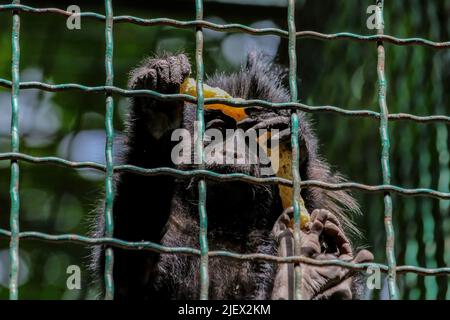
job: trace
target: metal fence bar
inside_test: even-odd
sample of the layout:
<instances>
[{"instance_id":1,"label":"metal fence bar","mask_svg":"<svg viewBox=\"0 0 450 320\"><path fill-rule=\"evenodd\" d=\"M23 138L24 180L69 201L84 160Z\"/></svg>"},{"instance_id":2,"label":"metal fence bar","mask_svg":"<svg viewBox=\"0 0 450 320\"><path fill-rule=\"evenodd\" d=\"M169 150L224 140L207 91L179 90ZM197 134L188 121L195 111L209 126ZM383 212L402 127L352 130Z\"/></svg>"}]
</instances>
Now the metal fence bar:
<instances>
[{"instance_id":1,"label":"metal fence bar","mask_svg":"<svg viewBox=\"0 0 450 320\"><path fill-rule=\"evenodd\" d=\"M202 26L196 27L196 51L195 55L196 63L197 102L196 118L197 122L197 139L195 143L196 154L201 160L200 169L204 169L204 160L203 141L205 128L204 119L204 107L203 84L204 74L203 51L203 44L204 46ZM200 253L200 300L207 300L209 295L209 273L208 250L207 227L206 196L206 181L203 177L198 183L199 200L198 204L199 218L199 233ZM203 0L196 0L196 19L203 19Z\"/></svg>"},{"instance_id":2,"label":"metal fence bar","mask_svg":"<svg viewBox=\"0 0 450 320\"><path fill-rule=\"evenodd\" d=\"M39 232L30 231L28 232L19 232L20 239L29 240L38 240L53 243L71 243L83 245L107 245L130 250L137 250L154 252L164 254L180 254L200 256L200 250L187 247L168 247L152 242L130 242L114 238L92 238L75 234L61 234L55 235ZM346 268L357 271L365 271L369 267L374 267L379 268L381 272L388 273L389 266L379 263L363 263L357 264L341 260L319 260L308 258L304 256L297 256L281 257L264 254L253 253L247 254L241 254L229 251L209 251L208 256L212 258L222 258L240 261L264 261L276 263L300 263L317 266L337 266ZM412 273L424 276L450 276L450 267L436 268L428 268L405 265L395 267L398 274ZM4 229L0 229L0 237L11 237L11 232Z\"/></svg>"},{"instance_id":3,"label":"metal fence bar","mask_svg":"<svg viewBox=\"0 0 450 320\"><path fill-rule=\"evenodd\" d=\"M19 189L19 165L17 160L11 160L10 196L11 200L10 219L10 225L11 231L9 255L10 259L9 290L9 298L12 300L18 300L18 295L19 263L20 262L19 251L19 234L20 230L19 225L20 200ZM19 152L20 139L19 130L19 108L20 56L20 19L19 12L13 10L12 43L12 62L11 69L12 79L11 102L11 148L13 152ZM20 0L13 0L13 4L19 4Z\"/></svg>"},{"instance_id":4,"label":"metal fence bar","mask_svg":"<svg viewBox=\"0 0 450 320\"><path fill-rule=\"evenodd\" d=\"M111 93L106 93L106 110L105 123L106 137L105 152L106 164L105 187L105 237L112 237L114 228L113 213L114 194L113 177L114 164L113 153L114 129L113 125L114 105L114 101ZM106 85L112 87L114 78L113 61L113 15L112 0L105 0L105 13L107 18L105 22L105 40L106 44L105 57ZM114 290L113 271L114 259L113 250L110 246L105 249L105 268L104 272L105 292L105 299L110 300L114 298Z\"/></svg>"},{"instance_id":5,"label":"metal fence bar","mask_svg":"<svg viewBox=\"0 0 450 320\"><path fill-rule=\"evenodd\" d=\"M128 90L112 86L85 86L81 84L75 84L71 83L54 85L40 82L20 82L20 89L37 89L50 92L79 91L87 93L111 93L126 97L134 97L141 96L150 97L162 101L170 101L181 100L193 103L197 103L197 98L189 95L181 94L164 94L149 90ZM220 98L206 98L203 105L214 104L223 104L240 108L250 106L258 106L273 109L290 109L313 113L331 113L352 118L359 117L369 118L379 121L380 117L380 113L368 109L350 110L333 106L312 106L297 102L274 103L262 100L236 100ZM450 124L450 116L441 115L421 116L406 113L388 114L388 121L412 121L418 123L439 123ZM0 78L0 87L12 88L12 82L8 80Z\"/></svg>"},{"instance_id":6,"label":"metal fence bar","mask_svg":"<svg viewBox=\"0 0 450 320\"><path fill-rule=\"evenodd\" d=\"M288 31L276 28L253 28L240 24L218 24L200 19L189 21L183 21L166 18L147 19L126 15L114 17L114 23L130 23L143 26L165 25L177 28L195 28L200 27L222 32L236 32L245 33L257 36L270 35L275 35L286 38L290 37ZM424 46L436 49L445 49L450 48L450 41L438 42L418 37L410 38L400 38L388 35L364 35L347 32L328 34L312 31L300 31L295 33L297 38L306 38L325 41L346 40L361 42L375 42L382 41L401 46ZM41 14L46 14L51 13L69 17L73 13L57 8L35 8L30 6L20 5L0 5L0 11L16 10L28 13ZM90 18L102 21L106 19L104 15L93 12L81 12L79 17L86 18Z\"/></svg>"},{"instance_id":7,"label":"metal fence bar","mask_svg":"<svg viewBox=\"0 0 450 320\"><path fill-rule=\"evenodd\" d=\"M390 158L390 144L388 122L388 109L386 100L387 84L385 73L385 50L383 42L381 41L377 43L378 63L377 68L379 87L379 93L378 97L380 109L380 135L382 148L381 163L382 167L383 183L386 184L390 184L391 178L389 158ZM392 213L393 209L391 193L387 192L384 195L384 221L386 233L386 252L389 269L387 279L390 298L395 300L399 297L396 285L396 260L394 248L395 240L395 233L392 221ZM378 30L378 34L383 34L384 30L384 21L383 16L384 4L384 0L377 0L377 4L379 12L379 18L381 22L381 26Z\"/></svg>"},{"instance_id":8,"label":"metal fence bar","mask_svg":"<svg viewBox=\"0 0 450 320\"><path fill-rule=\"evenodd\" d=\"M293 187L292 181L287 179L276 177L260 178L241 173L221 174L206 170L180 170L172 168L163 167L148 169L131 165L119 165L114 167L114 173L127 172L148 176L155 176L166 175L185 179L193 177L205 178L209 180L223 182L240 181L252 184L264 184L268 185L275 184ZM398 194L403 196L416 197L420 196L434 198L442 200L450 200L450 193L425 188L409 189L393 185L367 185L353 182L339 183L327 183L322 181L312 180L305 180L300 182L300 188L312 187L330 190L356 190L369 193L380 193L389 192ZM106 172L106 166L95 162L75 162L56 157L36 157L21 153L11 153L0 153L0 161L17 159L29 163L45 165L57 165L74 169L89 169Z\"/></svg>"},{"instance_id":9,"label":"metal fence bar","mask_svg":"<svg viewBox=\"0 0 450 320\"><path fill-rule=\"evenodd\" d=\"M293 188L292 203L294 211L294 253L297 257L301 255L300 208L299 204L300 194L300 185L301 179L299 169L299 162L300 154L298 137L299 135L299 121L297 111L293 110L291 114L291 138L292 160L292 174ZM290 98L291 102L297 102L298 98L297 75L296 35L295 34L296 30L295 21L295 0L288 0L288 17L289 43L288 47L289 59L289 76ZM294 266L294 299L298 300L302 300L301 291L302 274L300 263L296 263Z\"/></svg>"}]
</instances>

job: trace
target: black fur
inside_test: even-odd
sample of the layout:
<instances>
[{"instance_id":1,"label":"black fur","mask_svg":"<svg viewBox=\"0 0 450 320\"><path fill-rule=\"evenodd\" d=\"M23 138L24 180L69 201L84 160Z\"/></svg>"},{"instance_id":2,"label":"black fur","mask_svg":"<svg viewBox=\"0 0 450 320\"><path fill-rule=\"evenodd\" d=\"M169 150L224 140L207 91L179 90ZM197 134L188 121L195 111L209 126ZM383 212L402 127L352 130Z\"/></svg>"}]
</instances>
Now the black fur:
<instances>
[{"instance_id":1,"label":"black fur","mask_svg":"<svg viewBox=\"0 0 450 320\"><path fill-rule=\"evenodd\" d=\"M199 248L198 190L196 179L177 179L167 176L150 177L129 173L122 173L116 177L113 214L115 224L114 237L129 241L153 241L170 247L181 246ZM243 253L261 253L277 255L277 244L271 234L271 230L282 209L277 186L259 186L240 182L220 183L207 181L208 237L210 250L227 250ZM158 254L114 248L114 263L115 297L121 299L199 299L199 258L185 255ZM178 102L163 102L140 97L131 100L126 134L127 146L123 159L125 163L147 168L174 167L170 155L174 143L170 140L172 129L183 127L192 131L196 108L193 104ZM210 274L210 299L269 299L271 292L276 268L273 264L265 262L245 262L211 257L209 266ZM259 99L275 102L289 102L289 94L282 82L286 75L283 69L257 54L251 54L246 66L236 73L229 75L219 74L208 79L207 84L222 88L236 98ZM165 93L178 93L180 83L189 73L189 63L184 56L173 57L167 55L146 60L131 73L130 88L135 89L147 88ZM328 166L318 155L316 138L304 113L299 113L302 151L301 168L302 178L332 182L343 181L340 176L332 174ZM345 212L358 210L355 201L345 191L328 191L320 189L303 189L302 194L308 209L325 208L335 213L351 230L352 226L345 217ZM271 111L253 108L247 110L251 117L259 119L277 118L282 119L290 116L290 111L283 110ZM258 165L243 167L206 167L219 172L243 172L258 176ZM93 253L92 265L101 280L103 267L103 247L96 247ZM99 210L97 218L95 236L103 236L103 211ZM219 111L205 110L205 124L223 116ZM283 125L289 129L289 121L282 120ZM228 128L230 119L223 119Z\"/></svg>"}]
</instances>

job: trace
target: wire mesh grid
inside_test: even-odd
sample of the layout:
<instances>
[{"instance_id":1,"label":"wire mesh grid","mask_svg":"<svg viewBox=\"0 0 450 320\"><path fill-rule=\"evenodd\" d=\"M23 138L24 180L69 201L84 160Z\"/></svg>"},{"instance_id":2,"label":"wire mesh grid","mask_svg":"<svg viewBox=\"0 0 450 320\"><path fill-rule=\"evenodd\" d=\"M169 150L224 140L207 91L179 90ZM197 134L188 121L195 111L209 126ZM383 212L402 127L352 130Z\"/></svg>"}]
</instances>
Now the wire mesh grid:
<instances>
[{"instance_id":1,"label":"wire mesh grid","mask_svg":"<svg viewBox=\"0 0 450 320\"><path fill-rule=\"evenodd\" d=\"M18 299L19 251L19 239L33 239L54 242L71 242L86 245L105 245L105 299L114 299L113 265L114 259L112 246L133 250L144 250L167 254L187 254L200 256L200 299L208 299L209 283L208 259L217 257L239 260L263 260L278 263L295 263L295 299L301 299L301 264L321 266L336 266L362 271L370 267L375 267L386 273L390 298L399 299L395 276L404 273L412 273L425 276L450 276L450 267L430 268L407 265L397 266L395 256L395 233L392 222L393 214L391 194L396 193L405 196L422 196L445 200L450 199L450 193L424 188L408 189L390 184L390 156L389 121L407 121L419 123L437 123L450 124L450 116L440 115L421 116L405 113L389 114L386 99L387 83L385 75L385 43L401 46L424 46L436 49L450 49L450 42L436 42L421 38L399 38L384 34L384 21L375 35L363 35L344 32L332 34L326 34L313 31L296 31L295 20L295 0L287 0L288 31L275 28L256 29L240 24L217 24L203 20L203 0L195 0L196 20L182 21L165 18L145 19L133 16L113 16L112 0L105 0L105 14L81 12L79 17L95 19L105 23L105 85L92 87L74 83L52 85L41 82L20 82L20 13L53 14L69 17L72 13L61 9L53 8L36 8L20 4L20 0L13 0L12 4L0 5L0 11L11 11L13 16L12 29L12 46L11 81L0 78L0 86L11 89L11 152L0 153L0 161L11 160L10 196L11 200L10 230L0 229L0 236L10 238L10 262L9 293L10 299ZM204 105L218 103L238 108L249 106L258 106L266 108L282 108L291 110L292 181L278 177L260 178L238 173L220 174L205 169L203 163L195 170L181 170L170 168L155 168L149 169L128 165L113 165L113 150L114 130L113 126L114 104L114 95L129 97L145 96L164 101L181 100L197 104L198 137L195 143L196 152L204 158L203 149L204 122L203 115ZM294 227L294 256L282 257L253 253L243 254L227 251L208 251L206 199L206 180L225 181L242 181L252 184L275 184L293 187ZM352 263L340 260L315 260L300 255L300 207L298 202L300 190L309 187L337 190L351 189L364 192L384 194L384 222L386 234L386 247L387 263ZM114 225L112 209L114 199L113 174L125 171L148 176L166 175L181 178L198 177L200 240L200 248L178 247L168 247L152 242L131 242L113 238ZM105 94L106 165L93 162L75 162L56 157L35 157L20 152L19 113L19 91L23 89L36 89L55 92L62 91L78 91ZM21 232L19 226L20 199L19 194L19 161L40 164L57 165L75 169L88 168L105 172L105 237L93 238L75 234L65 234L53 235L35 231ZM203 59L203 28L224 32L239 32L255 35L275 35L289 39L289 83L291 102L273 103L261 100L241 100L210 98L205 99L203 95L204 66ZM299 172L298 111L334 114L351 117L366 117L378 121L382 148L381 158L383 185L367 185L355 182L333 183L311 180L302 181ZM113 27L114 23L130 23L144 26L165 25L177 28L194 28L196 45L195 57L196 67L197 97L181 94L163 94L150 90L126 90L114 86L113 59ZM298 102L296 39L311 38L326 41L344 40L376 43L378 59L377 67L379 112L368 110L347 110L333 106L311 106ZM376 4L383 20L384 0L377 0Z\"/></svg>"}]
</instances>

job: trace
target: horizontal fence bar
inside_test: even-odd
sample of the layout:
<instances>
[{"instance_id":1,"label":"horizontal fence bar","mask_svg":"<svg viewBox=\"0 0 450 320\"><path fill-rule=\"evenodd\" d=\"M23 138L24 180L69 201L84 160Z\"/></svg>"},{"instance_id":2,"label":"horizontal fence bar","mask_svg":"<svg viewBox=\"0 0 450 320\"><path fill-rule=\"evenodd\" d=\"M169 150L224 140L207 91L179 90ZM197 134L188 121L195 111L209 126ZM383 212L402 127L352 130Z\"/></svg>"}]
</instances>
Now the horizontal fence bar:
<instances>
[{"instance_id":1,"label":"horizontal fence bar","mask_svg":"<svg viewBox=\"0 0 450 320\"><path fill-rule=\"evenodd\" d=\"M263 28L259 29L253 28L240 24L218 24L203 20L197 20L183 21L165 18L147 19L126 15L121 16L115 16L113 19L114 23L130 23L143 26L151 26L164 25L179 28L188 28L193 29L200 27L221 32L241 32L257 36L268 35L276 35L284 38L288 38L288 31L275 28ZM415 37L413 38L400 38L388 35L364 35L347 32L328 34L312 31L299 31L295 33L297 39L306 38L320 40L347 40L361 42L375 42L382 41L400 46L424 46L436 49L446 49L450 48L450 41L441 42L437 42L422 38ZM74 13L56 8L38 8L22 5L10 5L0 5L0 11L10 11L15 10L27 13L44 14L52 13L68 17ZM105 16L101 14L92 12L80 12L79 16L83 18L90 18L102 21L105 21Z\"/></svg>"},{"instance_id":2,"label":"horizontal fence bar","mask_svg":"<svg viewBox=\"0 0 450 320\"><path fill-rule=\"evenodd\" d=\"M20 82L20 89L37 89L52 92L60 92L79 91L89 93L111 93L126 97L151 97L161 101L177 101L181 100L196 104L198 98L184 94L162 94L152 90L128 90L113 86L87 86L80 84L73 83L59 84L50 84L32 81L34 82ZM362 117L380 120L380 113L369 110L348 110L334 106L312 106L297 102L273 103L262 100L237 100L218 98L206 98L204 101L205 105L214 104L224 104L229 106L238 108L251 107L259 107L275 109L285 109L298 110L313 113L329 113L352 117ZM441 115L423 116L419 116L406 113L398 113L396 114L389 114L388 120L393 121L412 121L418 123L441 123L450 124L450 116ZM0 87L11 88L11 81L0 78Z\"/></svg>"},{"instance_id":3,"label":"horizontal fence bar","mask_svg":"<svg viewBox=\"0 0 450 320\"><path fill-rule=\"evenodd\" d=\"M19 233L20 239L27 240L39 240L54 243L71 243L85 245L106 245L131 250L138 250L147 251L164 254L182 254L200 256L200 250L188 247L168 247L150 241L132 242L122 240L115 238L94 238L73 234L63 234L55 235L39 232L28 231L24 232ZM217 250L208 252L209 258L226 258L234 260L249 261L264 261L278 263L300 263L317 266L336 266L358 271L364 271L368 268L378 268L385 273L388 271L388 266L383 264L375 263L363 263L357 264L342 260L318 260L301 256L294 256L282 257L265 254L241 254L233 252ZM405 265L401 266L397 266L396 270L398 274L411 273L426 276L450 276L450 267L434 268L428 268ZM0 237L11 237L11 232L4 229L0 229Z\"/></svg>"},{"instance_id":4,"label":"horizontal fence bar","mask_svg":"<svg viewBox=\"0 0 450 320\"><path fill-rule=\"evenodd\" d=\"M260 178L241 173L222 174L207 170L183 170L165 167L147 169L131 165L118 165L114 167L114 173L125 172L130 172L146 176L159 176L164 175L173 176L179 178L192 178L190 177L205 178L212 181L226 182L237 181L246 182L252 184L275 184L287 186L293 186L292 181L284 178L274 177ZM369 193L377 193L392 192L404 196L419 196L430 197L443 200L450 200L450 193L424 188L408 189L392 185L368 185L354 182L336 183L330 183L313 180L305 180L300 183L301 188L308 187L319 188L329 190L357 190ZM36 157L21 153L6 152L8 153L0 153L0 161L5 160L21 160L29 163L40 164L50 164L79 169L92 169L106 172L106 166L95 162L75 162L56 157Z\"/></svg>"}]
</instances>

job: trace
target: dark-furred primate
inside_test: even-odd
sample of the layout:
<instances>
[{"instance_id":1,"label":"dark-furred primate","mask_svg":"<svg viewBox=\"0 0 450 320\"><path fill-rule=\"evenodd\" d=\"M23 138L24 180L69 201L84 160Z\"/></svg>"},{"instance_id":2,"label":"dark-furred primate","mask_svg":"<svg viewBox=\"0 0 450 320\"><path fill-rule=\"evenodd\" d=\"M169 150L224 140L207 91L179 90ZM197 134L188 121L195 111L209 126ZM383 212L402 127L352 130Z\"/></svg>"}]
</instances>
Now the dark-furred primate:
<instances>
[{"instance_id":1,"label":"dark-furred primate","mask_svg":"<svg viewBox=\"0 0 450 320\"><path fill-rule=\"evenodd\" d=\"M163 175L150 177L127 172L116 174L113 211L114 223L114 237L129 241L152 241L170 247L199 247L198 178L181 178ZM279 251L279 241L292 216L292 210L283 210L278 186L250 184L245 182L216 182L207 180L208 250L226 250L241 253L261 253L275 255L287 254ZM164 254L114 248L114 282L116 299L199 299L199 256ZM179 142L171 139L172 131L182 127L193 133L197 105L180 101L160 101L146 95L131 99L126 132L126 149L123 155L123 163L146 168L169 167L186 169L190 166L176 166L171 159L172 148ZM302 254L315 259L343 259L355 262L371 261L372 256L367 250L355 251L347 237L353 227L346 213L359 210L354 200L346 191L332 191L316 188L302 188L302 197L311 216L311 221L302 232ZM215 257L209 259L210 299L251 299L292 298L292 292L286 280L287 267L264 261L242 261ZM207 85L221 88L236 98L265 100L272 102L288 102L290 95L284 84L285 70L260 54L250 54L246 65L234 74L217 74L207 79ZM148 89L167 94L179 93L180 85L191 72L190 62L184 54L164 55L147 59L131 72L129 85L130 89ZM362 286L353 272L337 267L323 267L303 266L302 296L307 299L352 299L359 297ZM290 110L250 107L245 110L248 116L239 122L218 110L205 109L205 129L214 128L224 132L228 129L276 128L283 133L281 143L290 143ZM300 173L303 180L318 180L333 183L344 181L339 175L332 173L326 163L318 154L318 143L307 116L299 111ZM206 169L221 173L238 172L260 177L259 165L228 165L206 164ZM93 253L93 266L101 280L104 267L104 247L97 246ZM104 236L104 221L102 209L97 211L95 237Z\"/></svg>"}]
</instances>

